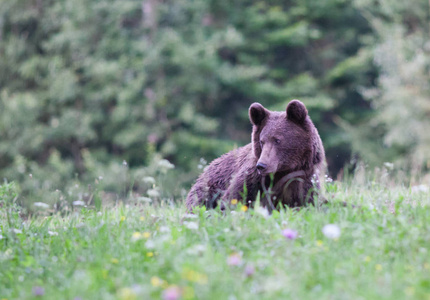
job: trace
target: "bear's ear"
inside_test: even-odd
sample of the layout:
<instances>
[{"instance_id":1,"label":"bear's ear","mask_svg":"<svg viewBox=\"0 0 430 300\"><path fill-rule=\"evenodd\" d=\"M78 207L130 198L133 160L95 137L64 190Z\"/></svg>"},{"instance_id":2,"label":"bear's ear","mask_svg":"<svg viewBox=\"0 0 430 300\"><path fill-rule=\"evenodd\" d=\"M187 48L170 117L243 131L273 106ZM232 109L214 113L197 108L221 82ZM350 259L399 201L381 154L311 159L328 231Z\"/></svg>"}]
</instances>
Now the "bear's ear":
<instances>
[{"instance_id":1,"label":"bear's ear","mask_svg":"<svg viewBox=\"0 0 430 300\"><path fill-rule=\"evenodd\" d=\"M268 114L268 111L259 103L256 102L252 104L251 105L249 109L249 118L252 124L257 126L261 125L262 121L265 119Z\"/></svg>"},{"instance_id":2,"label":"bear's ear","mask_svg":"<svg viewBox=\"0 0 430 300\"><path fill-rule=\"evenodd\" d=\"M305 120L308 114L308 112L305 106L301 101L297 100L292 100L288 105L286 109L287 119L299 124L302 124Z\"/></svg>"}]
</instances>

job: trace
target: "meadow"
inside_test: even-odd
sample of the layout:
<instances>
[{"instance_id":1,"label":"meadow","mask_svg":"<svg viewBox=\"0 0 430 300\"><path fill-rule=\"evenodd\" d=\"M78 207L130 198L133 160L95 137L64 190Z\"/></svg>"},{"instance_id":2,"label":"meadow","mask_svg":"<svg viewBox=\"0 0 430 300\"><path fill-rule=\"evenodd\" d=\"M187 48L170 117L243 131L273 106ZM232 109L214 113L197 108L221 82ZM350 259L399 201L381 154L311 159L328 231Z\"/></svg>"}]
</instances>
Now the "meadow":
<instances>
[{"instance_id":1,"label":"meadow","mask_svg":"<svg viewBox=\"0 0 430 300\"><path fill-rule=\"evenodd\" d=\"M0 189L0 299L203 299L430 299L430 193L427 186L408 187L384 181L381 176L359 180L327 182L325 192L330 204L297 210L289 209L274 212L270 215L258 205L252 209L234 201L225 214L217 210L196 209L195 214L187 214L183 203L174 203L169 200L137 203L130 200L99 209L79 203L69 212L52 212L50 207L39 202L35 213L24 216L15 202L16 195L12 184L3 184Z\"/></svg>"}]
</instances>

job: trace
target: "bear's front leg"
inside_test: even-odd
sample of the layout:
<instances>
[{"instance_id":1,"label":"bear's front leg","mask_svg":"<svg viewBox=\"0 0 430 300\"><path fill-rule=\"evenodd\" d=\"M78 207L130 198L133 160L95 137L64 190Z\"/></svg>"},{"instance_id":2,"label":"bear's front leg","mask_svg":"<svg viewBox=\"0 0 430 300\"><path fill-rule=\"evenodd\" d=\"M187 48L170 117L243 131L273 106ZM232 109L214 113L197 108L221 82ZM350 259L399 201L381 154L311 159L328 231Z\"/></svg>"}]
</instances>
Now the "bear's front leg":
<instances>
[{"instance_id":1,"label":"bear's front leg","mask_svg":"<svg viewBox=\"0 0 430 300\"><path fill-rule=\"evenodd\" d=\"M220 201L220 207L223 211L232 199L236 199L239 201L243 200L246 205L248 201L254 201L256 196L259 189L259 185L261 180L261 176L257 173L254 167L252 168L244 168L238 172L231 182Z\"/></svg>"}]
</instances>

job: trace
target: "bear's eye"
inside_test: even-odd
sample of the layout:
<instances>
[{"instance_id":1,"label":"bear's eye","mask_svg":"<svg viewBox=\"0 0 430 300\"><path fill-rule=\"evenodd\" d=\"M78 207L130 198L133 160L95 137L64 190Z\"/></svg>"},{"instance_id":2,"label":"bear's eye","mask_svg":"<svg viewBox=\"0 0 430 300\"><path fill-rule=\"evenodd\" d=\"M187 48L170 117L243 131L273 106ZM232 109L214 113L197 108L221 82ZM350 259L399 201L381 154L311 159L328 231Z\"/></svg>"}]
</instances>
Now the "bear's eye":
<instances>
[{"instance_id":1,"label":"bear's eye","mask_svg":"<svg viewBox=\"0 0 430 300\"><path fill-rule=\"evenodd\" d=\"M274 140L276 144L280 144L281 142L281 140L280 139L276 139Z\"/></svg>"}]
</instances>

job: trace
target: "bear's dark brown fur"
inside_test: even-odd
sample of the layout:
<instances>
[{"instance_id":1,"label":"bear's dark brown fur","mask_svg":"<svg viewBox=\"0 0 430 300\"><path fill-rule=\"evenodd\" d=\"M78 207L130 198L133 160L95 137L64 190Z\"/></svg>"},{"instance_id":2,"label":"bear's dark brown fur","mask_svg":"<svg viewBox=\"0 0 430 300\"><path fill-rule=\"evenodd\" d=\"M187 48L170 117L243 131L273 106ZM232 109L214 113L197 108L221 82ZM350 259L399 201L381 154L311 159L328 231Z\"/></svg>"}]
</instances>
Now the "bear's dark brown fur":
<instances>
[{"instance_id":1,"label":"bear's dark brown fur","mask_svg":"<svg viewBox=\"0 0 430 300\"><path fill-rule=\"evenodd\" d=\"M215 208L221 199L221 208L232 199L246 200L247 204L252 203L260 191L262 204L270 210L276 207L278 203L292 207L305 205L314 201L316 189L319 189L318 177L323 172L325 157L324 149L317 130L311 120L303 103L298 100L292 100L288 105L285 112L275 112L267 110L260 103L253 103L249 109L249 118L253 125L252 136L252 143L227 153L212 162L198 179L188 194L186 202L187 207L190 212L194 206L204 205L208 208Z\"/></svg>"}]
</instances>

